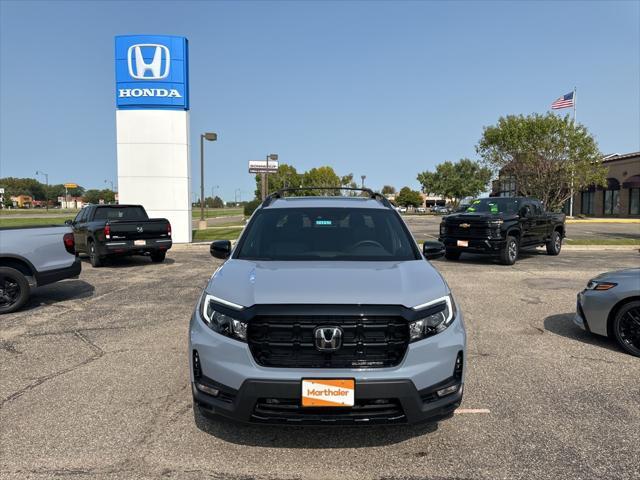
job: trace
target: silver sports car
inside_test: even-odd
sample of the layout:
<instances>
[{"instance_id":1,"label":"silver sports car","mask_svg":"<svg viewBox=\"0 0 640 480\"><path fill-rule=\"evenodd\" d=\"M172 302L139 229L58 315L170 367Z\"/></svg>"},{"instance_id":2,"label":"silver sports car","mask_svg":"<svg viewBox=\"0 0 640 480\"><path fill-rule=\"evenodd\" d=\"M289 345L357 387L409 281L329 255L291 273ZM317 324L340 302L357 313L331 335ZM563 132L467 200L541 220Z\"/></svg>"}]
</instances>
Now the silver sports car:
<instances>
[{"instance_id":1,"label":"silver sports car","mask_svg":"<svg viewBox=\"0 0 640 480\"><path fill-rule=\"evenodd\" d=\"M633 355L640 356L640 268L632 268L602 274L589 281L586 289L578 294L577 303L577 311L573 321L579 326L589 332L609 337L616 340L624 350Z\"/></svg>"}]
</instances>

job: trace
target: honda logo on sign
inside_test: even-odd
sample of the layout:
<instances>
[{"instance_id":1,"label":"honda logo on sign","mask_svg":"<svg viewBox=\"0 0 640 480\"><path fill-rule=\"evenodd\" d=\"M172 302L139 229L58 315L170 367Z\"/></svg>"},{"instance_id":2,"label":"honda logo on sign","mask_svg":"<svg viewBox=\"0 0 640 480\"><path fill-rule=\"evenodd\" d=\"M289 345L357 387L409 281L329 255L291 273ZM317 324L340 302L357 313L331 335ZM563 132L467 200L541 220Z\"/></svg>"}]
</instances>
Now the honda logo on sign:
<instances>
[{"instance_id":1,"label":"honda logo on sign","mask_svg":"<svg viewBox=\"0 0 640 480\"><path fill-rule=\"evenodd\" d=\"M315 345L318 351L334 351L340 349L342 342L342 330L338 327L317 327L314 331Z\"/></svg>"},{"instance_id":2,"label":"honda logo on sign","mask_svg":"<svg viewBox=\"0 0 640 480\"><path fill-rule=\"evenodd\" d=\"M170 55L169 50L166 46L158 44L137 44L129 47L127 55L129 75L134 79L143 80L158 80L166 78L169 74L170 64ZM147 63L143 55L143 48L149 50L155 48L152 59Z\"/></svg>"}]
</instances>

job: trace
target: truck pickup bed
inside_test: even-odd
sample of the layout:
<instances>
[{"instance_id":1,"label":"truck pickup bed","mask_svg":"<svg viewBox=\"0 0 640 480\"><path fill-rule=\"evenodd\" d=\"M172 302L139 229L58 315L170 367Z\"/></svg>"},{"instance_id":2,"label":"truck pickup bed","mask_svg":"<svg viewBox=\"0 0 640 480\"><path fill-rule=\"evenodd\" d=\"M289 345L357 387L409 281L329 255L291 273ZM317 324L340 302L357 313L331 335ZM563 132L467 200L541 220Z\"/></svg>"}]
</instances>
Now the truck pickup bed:
<instances>
[{"instance_id":1,"label":"truck pickup bed","mask_svg":"<svg viewBox=\"0 0 640 480\"><path fill-rule=\"evenodd\" d=\"M88 254L93 267L100 267L104 260L109 257L123 255L149 255L154 262L163 262L167 251L172 247L171 226L167 219L150 219L142 206L136 205L91 205L84 208L70 224L73 228L77 252Z\"/></svg>"},{"instance_id":2,"label":"truck pickup bed","mask_svg":"<svg viewBox=\"0 0 640 480\"><path fill-rule=\"evenodd\" d=\"M6 227L0 228L0 314L12 312L22 307L27 301L30 295L31 289L69 278L77 277L81 270L81 264L74 251L74 239L71 228L65 225L55 226L21 227Z\"/></svg>"}]
</instances>

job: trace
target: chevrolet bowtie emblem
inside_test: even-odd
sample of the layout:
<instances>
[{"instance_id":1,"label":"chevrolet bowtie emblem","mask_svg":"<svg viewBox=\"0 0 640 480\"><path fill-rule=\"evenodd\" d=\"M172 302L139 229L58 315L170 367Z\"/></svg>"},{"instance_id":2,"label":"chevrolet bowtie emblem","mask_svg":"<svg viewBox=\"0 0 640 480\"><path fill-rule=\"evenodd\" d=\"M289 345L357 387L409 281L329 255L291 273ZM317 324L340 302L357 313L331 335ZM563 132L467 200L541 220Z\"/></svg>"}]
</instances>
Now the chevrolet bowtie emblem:
<instances>
[{"instance_id":1,"label":"chevrolet bowtie emblem","mask_svg":"<svg viewBox=\"0 0 640 480\"><path fill-rule=\"evenodd\" d=\"M471 225L468 223L463 223L459 225L461 228L469 228Z\"/></svg>"}]
</instances>

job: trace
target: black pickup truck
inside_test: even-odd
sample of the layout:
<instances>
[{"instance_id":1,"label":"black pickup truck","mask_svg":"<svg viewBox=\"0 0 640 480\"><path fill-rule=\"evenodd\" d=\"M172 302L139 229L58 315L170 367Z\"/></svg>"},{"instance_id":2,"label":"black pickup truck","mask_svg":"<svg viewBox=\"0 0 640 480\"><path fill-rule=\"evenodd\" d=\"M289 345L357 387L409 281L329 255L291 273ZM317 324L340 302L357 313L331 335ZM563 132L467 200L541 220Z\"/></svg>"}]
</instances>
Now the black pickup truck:
<instances>
[{"instance_id":1,"label":"black pickup truck","mask_svg":"<svg viewBox=\"0 0 640 480\"><path fill-rule=\"evenodd\" d=\"M545 211L540 201L523 197L493 197L474 200L464 212L445 216L440 225L440 241L445 245L446 259L457 260L463 252L499 255L501 262L506 265L514 264L521 248L545 246L549 255L559 255L565 234L565 215L561 213L551 213Z\"/></svg>"},{"instance_id":2,"label":"black pickup truck","mask_svg":"<svg viewBox=\"0 0 640 480\"><path fill-rule=\"evenodd\" d=\"M149 255L153 262L164 262L167 250L172 247L171 228L170 222L164 218L150 219L142 205L87 205L80 211L73 221L66 221L73 229L76 253L88 253L93 268L102 266L104 259L111 256L126 255Z\"/></svg>"}]
</instances>

